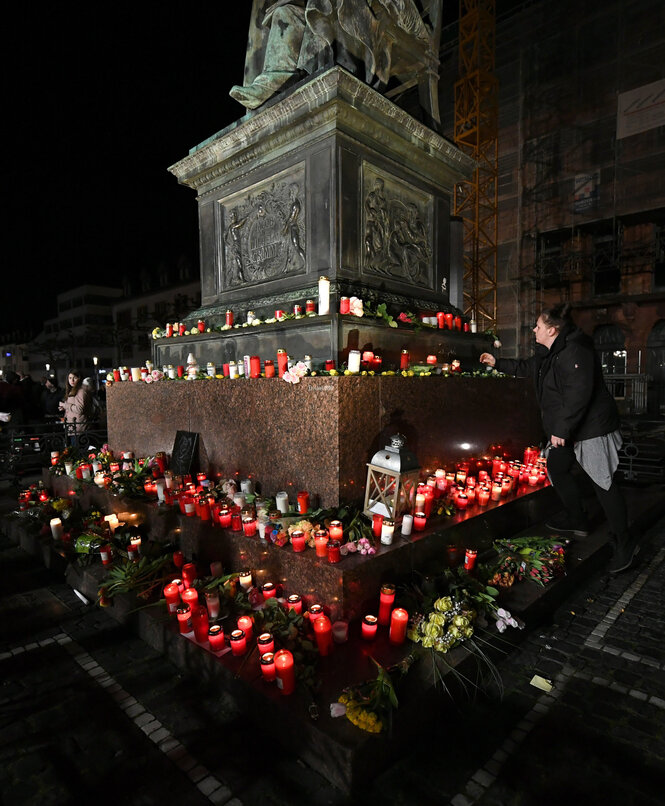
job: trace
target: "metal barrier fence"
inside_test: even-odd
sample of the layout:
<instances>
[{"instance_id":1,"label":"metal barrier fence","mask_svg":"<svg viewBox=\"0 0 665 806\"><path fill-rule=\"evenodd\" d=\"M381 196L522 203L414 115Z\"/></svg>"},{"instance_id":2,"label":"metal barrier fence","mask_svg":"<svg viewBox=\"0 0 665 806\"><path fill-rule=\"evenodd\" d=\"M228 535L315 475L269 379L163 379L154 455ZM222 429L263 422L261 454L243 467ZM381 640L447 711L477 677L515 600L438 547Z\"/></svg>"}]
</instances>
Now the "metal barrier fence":
<instances>
[{"instance_id":1,"label":"metal barrier fence","mask_svg":"<svg viewBox=\"0 0 665 806\"><path fill-rule=\"evenodd\" d=\"M107 440L107 432L105 428L96 427L77 433L75 423L66 424L59 422L39 422L41 423L6 424L0 430L0 479L7 480L13 483L18 483L21 476L49 466L51 453L55 451L62 451L67 447L71 447L83 454L100 448Z\"/></svg>"}]
</instances>

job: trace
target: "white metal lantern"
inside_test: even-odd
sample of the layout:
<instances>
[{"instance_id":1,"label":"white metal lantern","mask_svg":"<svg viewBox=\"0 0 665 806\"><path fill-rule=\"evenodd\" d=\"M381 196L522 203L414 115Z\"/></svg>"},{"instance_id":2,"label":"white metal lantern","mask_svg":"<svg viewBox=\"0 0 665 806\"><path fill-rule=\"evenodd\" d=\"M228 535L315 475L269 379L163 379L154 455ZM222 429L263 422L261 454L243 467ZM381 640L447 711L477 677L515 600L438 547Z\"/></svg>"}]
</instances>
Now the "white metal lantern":
<instances>
[{"instance_id":1,"label":"white metal lantern","mask_svg":"<svg viewBox=\"0 0 665 806\"><path fill-rule=\"evenodd\" d=\"M420 468L416 456L405 447L406 439L402 434L395 434L390 441L390 445L375 453L368 465L368 471L364 507L364 513L370 518L375 514L379 514L394 521L395 525L401 522L402 516L413 511L416 488L419 480Z\"/></svg>"}]
</instances>

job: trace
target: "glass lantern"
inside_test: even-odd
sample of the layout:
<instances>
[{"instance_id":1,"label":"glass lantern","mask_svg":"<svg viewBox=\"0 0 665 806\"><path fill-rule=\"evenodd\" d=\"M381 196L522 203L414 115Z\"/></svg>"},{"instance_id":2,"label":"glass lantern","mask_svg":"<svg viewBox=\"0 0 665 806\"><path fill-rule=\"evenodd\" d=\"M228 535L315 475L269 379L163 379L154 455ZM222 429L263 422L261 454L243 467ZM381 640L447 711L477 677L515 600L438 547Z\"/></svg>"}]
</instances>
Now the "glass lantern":
<instances>
[{"instance_id":1,"label":"glass lantern","mask_svg":"<svg viewBox=\"0 0 665 806\"><path fill-rule=\"evenodd\" d=\"M405 447L406 439L402 434L395 434L390 441L390 445L375 453L368 465L368 471L365 495L364 512L370 518L376 513L394 521L395 525L400 523L404 514L413 512L415 493L420 473L420 468L416 456Z\"/></svg>"}]
</instances>

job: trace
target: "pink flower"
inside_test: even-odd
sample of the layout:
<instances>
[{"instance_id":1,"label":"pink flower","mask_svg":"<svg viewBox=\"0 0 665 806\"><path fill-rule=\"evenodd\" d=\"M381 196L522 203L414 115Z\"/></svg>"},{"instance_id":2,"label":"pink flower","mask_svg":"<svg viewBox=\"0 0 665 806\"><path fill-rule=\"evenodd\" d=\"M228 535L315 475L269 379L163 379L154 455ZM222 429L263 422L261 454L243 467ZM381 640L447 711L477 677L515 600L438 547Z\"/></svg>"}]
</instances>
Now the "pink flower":
<instances>
[{"instance_id":1,"label":"pink flower","mask_svg":"<svg viewBox=\"0 0 665 806\"><path fill-rule=\"evenodd\" d=\"M413 323L413 319L409 317L406 313L402 312L397 317L398 321L404 322L405 323Z\"/></svg>"},{"instance_id":2,"label":"pink flower","mask_svg":"<svg viewBox=\"0 0 665 806\"><path fill-rule=\"evenodd\" d=\"M293 373L289 370L288 370L283 373L282 379L289 383L296 384L300 382L300 378L297 374Z\"/></svg>"},{"instance_id":3,"label":"pink flower","mask_svg":"<svg viewBox=\"0 0 665 806\"><path fill-rule=\"evenodd\" d=\"M155 369L151 372L149 377L152 377L153 382L154 381L158 381L164 378L164 375L162 371Z\"/></svg>"},{"instance_id":4,"label":"pink flower","mask_svg":"<svg viewBox=\"0 0 665 806\"><path fill-rule=\"evenodd\" d=\"M152 383L153 381L153 377L152 379L151 375L147 375L144 380L145 380L146 383Z\"/></svg>"},{"instance_id":5,"label":"pink flower","mask_svg":"<svg viewBox=\"0 0 665 806\"><path fill-rule=\"evenodd\" d=\"M364 313L363 304L362 300L354 296L349 299L349 304L350 308L349 312L353 315L358 317L362 317Z\"/></svg>"}]
</instances>

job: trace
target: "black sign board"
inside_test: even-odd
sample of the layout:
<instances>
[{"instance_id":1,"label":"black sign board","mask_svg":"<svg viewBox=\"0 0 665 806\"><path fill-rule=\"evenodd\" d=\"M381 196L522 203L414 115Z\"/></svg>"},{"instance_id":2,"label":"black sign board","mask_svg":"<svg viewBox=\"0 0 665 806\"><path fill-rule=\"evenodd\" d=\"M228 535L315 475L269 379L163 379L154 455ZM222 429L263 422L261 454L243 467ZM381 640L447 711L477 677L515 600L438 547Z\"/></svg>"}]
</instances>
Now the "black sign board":
<instances>
[{"instance_id":1,"label":"black sign board","mask_svg":"<svg viewBox=\"0 0 665 806\"><path fill-rule=\"evenodd\" d=\"M177 431L171 456L170 467L173 475L186 475L194 472L198 453L198 433L182 431Z\"/></svg>"}]
</instances>

